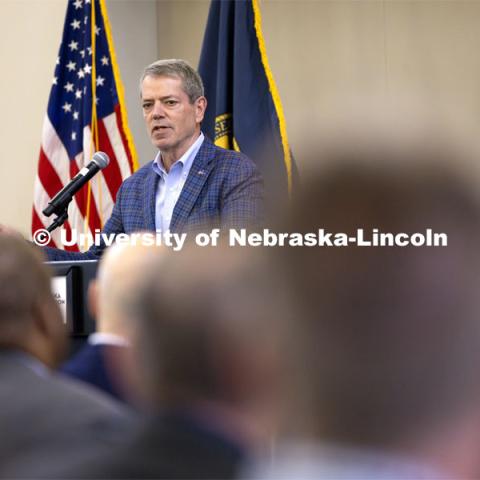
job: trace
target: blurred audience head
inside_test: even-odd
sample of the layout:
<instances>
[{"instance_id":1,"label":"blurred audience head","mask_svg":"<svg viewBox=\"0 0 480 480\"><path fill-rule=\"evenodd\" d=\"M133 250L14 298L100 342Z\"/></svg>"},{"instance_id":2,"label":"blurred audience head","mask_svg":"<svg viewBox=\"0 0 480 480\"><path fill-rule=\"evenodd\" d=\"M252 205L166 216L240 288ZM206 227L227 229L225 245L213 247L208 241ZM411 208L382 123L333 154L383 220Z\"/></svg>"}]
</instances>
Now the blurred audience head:
<instances>
[{"instance_id":1,"label":"blurred audience head","mask_svg":"<svg viewBox=\"0 0 480 480\"><path fill-rule=\"evenodd\" d=\"M247 436L260 437L269 429L277 407L280 372L281 344L283 340L286 296L282 293L283 286L263 250L255 250L218 247L202 248L190 245L180 252L160 256L149 266L132 315L138 328L138 336L136 340L138 369L150 406L157 409L212 412L213 424L233 421Z\"/></svg>"},{"instance_id":2,"label":"blurred audience head","mask_svg":"<svg viewBox=\"0 0 480 480\"><path fill-rule=\"evenodd\" d=\"M138 241L126 243L118 243L109 248L102 257L99 267L96 280L92 281L89 287L89 305L92 315L96 321L96 341L102 350L102 359L108 381L99 384L115 396L135 406L140 406L141 401L137 389L136 377L138 372L131 359L132 351L130 347L133 340L133 332L135 328L135 320L131 315L131 306L136 300L140 283L145 272L152 259L163 254L163 249L140 241L138 236L143 233L139 232L134 234ZM67 371L75 370L77 363ZM91 376L96 382L98 377ZM97 373L101 368L94 368Z\"/></svg>"},{"instance_id":3,"label":"blurred audience head","mask_svg":"<svg viewBox=\"0 0 480 480\"><path fill-rule=\"evenodd\" d=\"M49 367L56 367L66 354L67 340L67 333L57 304L52 294L49 270L42 264L43 258L39 250L18 237L0 235L0 348L21 350L35 357Z\"/></svg>"},{"instance_id":4,"label":"blurred audience head","mask_svg":"<svg viewBox=\"0 0 480 480\"><path fill-rule=\"evenodd\" d=\"M163 249L137 241L139 243L121 243L115 244L106 251L101 260L96 280L89 285L89 304L92 314L96 320L97 332L114 334L128 338L132 324L129 314L128 305L134 301L139 283L152 258L163 254ZM139 231L137 235L142 235Z\"/></svg>"},{"instance_id":5,"label":"blurred audience head","mask_svg":"<svg viewBox=\"0 0 480 480\"><path fill-rule=\"evenodd\" d=\"M326 139L310 152L303 183L281 228L291 232L330 232L332 242L338 232L354 238L362 228L365 240L372 240L374 233L412 234L445 233L448 238L448 246L333 246L281 249L278 259L288 267L297 303L299 333L295 347L299 388L304 403L295 412L306 412L297 428L320 440L339 444L400 449L431 457L431 461L453 470L474 473L477 454L472 455L472 446L480 440L480 386L477 372L480 361L480 297L478 293L480 278L480 217L478 156L472 142L460 144L443 131L414 125L385 123L374 128L343 129L333 140ZM294 412L290 420L300 419Z\"/></svg>"}]
</instances>

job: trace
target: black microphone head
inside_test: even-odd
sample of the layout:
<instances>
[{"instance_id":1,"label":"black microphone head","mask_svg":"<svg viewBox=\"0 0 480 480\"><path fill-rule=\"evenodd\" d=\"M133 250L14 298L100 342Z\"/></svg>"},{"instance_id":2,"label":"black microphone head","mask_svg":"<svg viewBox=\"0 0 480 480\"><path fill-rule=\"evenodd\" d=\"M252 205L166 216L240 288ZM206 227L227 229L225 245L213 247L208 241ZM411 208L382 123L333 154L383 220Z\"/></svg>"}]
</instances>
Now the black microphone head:
<instances>
[{"instance_id":1,"label":"black microphone head","mask_svg":"<svg viewBox=\"0 0 480 480\"><path fill-rule=\"evenodd\" d=\"M107 154L103 152L99 151L93 155L92 161L101 169L105 168L108 164L109 164L110 160Z\"/></svg>"}]
</instances>

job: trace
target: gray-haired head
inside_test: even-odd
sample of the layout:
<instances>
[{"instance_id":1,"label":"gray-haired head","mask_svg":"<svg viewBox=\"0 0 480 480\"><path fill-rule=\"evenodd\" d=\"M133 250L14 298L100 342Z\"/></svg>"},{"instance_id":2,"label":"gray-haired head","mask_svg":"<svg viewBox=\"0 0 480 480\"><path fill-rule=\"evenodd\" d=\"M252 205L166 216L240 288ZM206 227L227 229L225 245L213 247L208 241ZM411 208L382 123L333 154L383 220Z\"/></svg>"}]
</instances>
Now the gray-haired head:
<instances>
[{"instance_id":1,"label":"gray-haired head","mask_svg":"<svg viewBox=\"0 0 480 480\"><path fill-rule=\"evenodd\" d=\"M140 79L140 93L141 95L142 84L146 76L159 77L165 76L168 77L181 78L183 85L183 89L188 96L191 104L200 97L204 95L204 89L202 79L196 70L187 62L181 59L165 59L154 62L146 67L143 72Z\"/></svg>"}]
</instances>

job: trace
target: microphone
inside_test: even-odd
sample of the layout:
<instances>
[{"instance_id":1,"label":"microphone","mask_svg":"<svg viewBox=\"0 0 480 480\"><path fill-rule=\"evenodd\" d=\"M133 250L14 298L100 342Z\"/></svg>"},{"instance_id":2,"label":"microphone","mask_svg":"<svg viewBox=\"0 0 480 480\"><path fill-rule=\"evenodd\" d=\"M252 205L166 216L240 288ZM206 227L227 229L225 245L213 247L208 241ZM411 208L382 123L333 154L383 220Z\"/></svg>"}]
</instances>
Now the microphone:
<instances>
[{"instance_id":1,"label":"microphone","mask_svg":"<svg viewBox=\"0 0 480 480\"><path fill-rule=\"evenodd\" d=\"M110 160L107 154L103 152L96 152L93 156L92 160L88 165L81 169L79 173L61 190L56 195L48 204L42 213L49 218L53 213L60 216L66 209L68 205L72 200L74 194L97 173L108 165Z\"/></svg>"}]
</instances>

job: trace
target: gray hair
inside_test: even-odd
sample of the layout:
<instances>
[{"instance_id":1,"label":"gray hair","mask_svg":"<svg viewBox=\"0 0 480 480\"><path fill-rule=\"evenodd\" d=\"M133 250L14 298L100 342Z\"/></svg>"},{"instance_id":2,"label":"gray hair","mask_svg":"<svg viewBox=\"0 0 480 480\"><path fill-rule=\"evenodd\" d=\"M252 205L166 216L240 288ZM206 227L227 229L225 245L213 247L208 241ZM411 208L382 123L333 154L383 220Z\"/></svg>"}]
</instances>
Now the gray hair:
<instances>
[{"instance_id":1,"label":"gray hair","mask_svg":"<svg viewBox=\"0 0 480 480\"><path fill-rule=\"evenodd\" d=\"M147 76L160 77L160 76L177 77L181 79L183 84L183 89L188 96L191 104L200 97L204 95L204 89L202 79L196 70L187 62L181 59L165 59L154 62L146 67L145 68L140 79L140 94L143 81Z\"/></svg>"}]
</instances>

